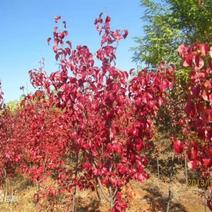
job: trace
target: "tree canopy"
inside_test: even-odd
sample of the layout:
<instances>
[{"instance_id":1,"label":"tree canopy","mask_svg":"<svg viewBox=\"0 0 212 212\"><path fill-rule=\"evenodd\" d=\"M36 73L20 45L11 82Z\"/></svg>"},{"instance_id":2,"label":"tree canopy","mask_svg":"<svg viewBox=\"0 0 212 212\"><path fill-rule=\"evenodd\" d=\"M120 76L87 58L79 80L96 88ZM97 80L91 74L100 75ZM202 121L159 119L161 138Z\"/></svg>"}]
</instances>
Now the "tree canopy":
<instances>
[{"instance_id":1,"label":"tree canopy","mask_svg":"<svg viewBox=\"0 0 212 212\"><path fill-rule=\"evenodd\" d=\"M150 66L154 66L162 61L171 62L175 64L175 65L179 64L179 60L176 56L178 47L181 43L190 44L197 42L200 43L207 43L212 44L212 0L163 0L159 1L153 0L140 0L142 6L146 8L145 12L142 18L143 21L145 21L144 30L144 35L136 38L137 47L133 48L134 52L133 60L137 62L143 62Z\"/></svg>"}]
</instances>

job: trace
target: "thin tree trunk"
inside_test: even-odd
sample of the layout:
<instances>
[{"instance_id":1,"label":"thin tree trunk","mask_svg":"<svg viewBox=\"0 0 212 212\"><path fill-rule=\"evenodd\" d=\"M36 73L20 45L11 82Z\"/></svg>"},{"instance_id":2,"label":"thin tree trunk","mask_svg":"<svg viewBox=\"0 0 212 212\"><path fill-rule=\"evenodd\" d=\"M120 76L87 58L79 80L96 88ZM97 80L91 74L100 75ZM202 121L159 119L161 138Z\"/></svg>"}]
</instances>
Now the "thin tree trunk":
<instances>
[{"instance_id":1,"label":"thin tree trunk","mask_svg":"<svg viewBox=\"0 0 212 212\"><path fill-rule=\"evenodd\" d=\"M101 196L101 192L99 190L99 186L97 182L96 186L96 190L97 196L99 201L101 201L102 197Z\"/></svg>"},{"instance_id":2,"label":"thin tree trunk","mask_svg":"<svg viewBox=\"0 0 212 212\"><path fill-rule=\"evenodd\" d=\"M204 192L204 212L207 212L207 200L206 189Z\"/></svg>"},{"instance_id":3,"label":"thin tree trunk","mask_svg":"<svg viewBox=\"0 0 212 212\"><path fill-rule=\"evenodd\" d=\"M171 189L169 184L169 192L168 201L167 205L166 212L169 212L170 208L171 196Z\"/></svg>"},{"instance_id":4,"label":"thin tree trunk","mask_svg":"<svg viewBox=\"0 0 212 212\"><path fill-rule=\"evenodd\" d=\"M186 155L184 156L184 160L185 164L184 162L185 174L186 186L188 186L188 174L187 161Z\"/></svg>"},{"instance_id":5,"label":"thin tree trunk","mask_svg":"<svg viewBox=\"0 0 212 212\"><path fill-rule=\"evenodd\" d=\"M173 173L174 171L174 154L172 154L171 165L170 169L169 184L168 196L168 200L166 210L166 212L169 212L170 210L170 206L172 198L171 186Z\"/></svg>"},{"instance_id":6,"label":"thin tree trunk","mask_svg":"<svg viewBox=\"0 0 212 212\"><path fill-rule=\"evenodd\" d=\"M100 177L97 177L97 181L100 189L100 191L103 197L109 202L110 202L110 200L108 196L107 196L103 190L103 187L99 178Z\"/></svg>"},{"instance_id":7,"label":"thin tree trunk","mask_svg":"<svg viewBox=\"0 0 212 212\"><path fill-rule=\"evenodd\" d=\"M76 207L77 203L76 199L77 189L77 185L75 185L73 194L72 203L72 212L76 212ZM79 157L79 153L77 153L76 163L75 170L75 178L76 180L78 175L78 171Z\"/></svg>"},{"instance_id":8,"label":"thin tree trunk","mask_svg":"<svg viewBox=\"0 0 212 212\"><path fill-rule=\"evenodd\" d=\"M110 198L109 196L110 202L110 209L112 212L112 208L113 209L116 197L116 190L114 193L112 188L110 185L109 190L109 194Z\"/></svg>"},{"instance_id":9,"label":"thin tree trunk","mask_svg":"<svg viewBox=\"0 0 212 212\"><path fill-rule=\"evenodd\" d=\"M72 203L72 212L76 212L76 197L77 189L75 185L73 196Z\"/></svg>"},{"instance_id":10,"label":"thin tree trunk","mask_svg":"<svg viewBox=\"0 0 212 212\"><path fill-rule=\"evenodd\" d=\"M6 202L7 201L8 189L8 184L7 180L8 182L6 169L4 169L4 173L5 177L4 175L5 181L4 193L3 202Z\"/></svg>"},{"instance_id":11,"label":"thin tree trunk","mask_svg":"<svg viewBox=\"0 0 212 212\"><path fill-rule=\"evenodd\" d=\"M159 180L160 178L160 168L159 165L160 167L158 156L157 158L157 173Z\"/></svg>"}]
</instances>

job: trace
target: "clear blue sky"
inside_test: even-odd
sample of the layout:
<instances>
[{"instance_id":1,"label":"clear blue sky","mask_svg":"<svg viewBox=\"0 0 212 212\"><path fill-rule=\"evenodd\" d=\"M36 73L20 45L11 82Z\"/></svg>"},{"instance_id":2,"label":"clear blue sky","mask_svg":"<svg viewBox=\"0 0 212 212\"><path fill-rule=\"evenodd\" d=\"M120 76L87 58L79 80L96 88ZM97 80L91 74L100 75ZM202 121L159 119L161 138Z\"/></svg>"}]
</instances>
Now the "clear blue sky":
<instances>
[{"instance_id":1,"label":"clear blue sky","mask_svg":"<svg viewBox=\"0 0 212 212\"><path fill-rule=\"evenodd\" d=\"M30 90L30 84L28 74L28 70L38 67L41 57L45 58L46 68L48 72L55 71L55 63L53 54L51 49L47 44L47 38L51 36L54 23L53 18L57 15L62 16L67 21L70 39L72 40L74 45L79 44L85 44L94 52L98 47L97 42L99 38L94 25L94 20L101 12L112 17L112 28L129 29L129 34L128 38L120 43L118 54L117 67L127 70L136 66L131 62L132 52L128 50L135 45L133 38L142 34L142 23L140 18L143 14L143 9L139 4L139 0L52 0L0 0L0 25L1 29L0 34L0 79L2 82L6 102L12 100L19 99L21 92L19 88L23 85Z\"/></svg>"}]
</instances>

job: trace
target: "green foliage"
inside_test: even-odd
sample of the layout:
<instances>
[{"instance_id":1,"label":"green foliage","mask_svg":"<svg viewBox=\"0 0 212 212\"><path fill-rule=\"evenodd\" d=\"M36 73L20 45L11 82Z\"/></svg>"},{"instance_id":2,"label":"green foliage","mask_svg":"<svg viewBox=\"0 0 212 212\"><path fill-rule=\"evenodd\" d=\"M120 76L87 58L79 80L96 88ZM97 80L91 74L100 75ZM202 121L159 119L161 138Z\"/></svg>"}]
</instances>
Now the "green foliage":
<instances>
[{"instance_id":1,"label":"green foliage","mask_svg":"<svg viewBox=\"0 0 212 212\"><path fill-rule=\"evenodd\" d=\"M15 100L13 101L9 101L6 105L7 108L12 112L16 112L17 109L19 105L19 101Z\"/></svg>"},{"instance_id":2,"label":"green foliage","mask_svg":"<svg viewBox=\"0 0 212 212\"><path fill-rule=\"evenodd\" d=\"M141 0L141 5L146 8L145 13L142 19L145 23L144 30L144 36L135 38L138 47L133 48L134 54L133 60L137 62L143 62L150 66L154 66L162 61L171 62L177 65L180 63L179 59L177 56L177 50L178 46L182 43L190 44L196 42L200 42L212 44L212 0L166 0L158 2L151 0Z\"/></svg>"},{"instance_id":3,"label":"green foliage","mask_svg":"<svg viewBox=\"0 0 212 212\"><path fill-rule=\"evenodd\" d=\"M190 69L183 68L179 69L175 74L176 78L176 85L180 85L183 90L186 86L189 79L189 74L191 70Z\"/></svg>"}]
</instances>

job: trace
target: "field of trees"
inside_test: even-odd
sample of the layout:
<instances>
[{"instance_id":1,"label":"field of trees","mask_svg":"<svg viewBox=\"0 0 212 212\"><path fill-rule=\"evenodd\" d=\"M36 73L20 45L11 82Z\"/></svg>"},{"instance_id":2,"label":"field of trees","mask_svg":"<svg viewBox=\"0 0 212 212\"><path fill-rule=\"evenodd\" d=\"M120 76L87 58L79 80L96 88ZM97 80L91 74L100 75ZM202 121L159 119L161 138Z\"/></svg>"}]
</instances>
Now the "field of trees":
<instances>
[{"instance_id":1,"label":"field of trees","mask_svg":"<svg viewBox=\"0 0 212 212\"><path fill-rule=\"evenodd\" d=\"M93 54L86 45L79 45L73 48L72 43L68 38L68 31L65 20L60 16L56 16L52 37L47 40L53 51L59 67L58 71L47 74L43 66L29 71L30 80L35 91L23 95L19 101L5 104L4 99L4 91L0 91L0 211L109 211L113 212L172 211L212 211L211 181L212 175L212 13L212 2L208 0L195 1L166 0L163 5L150 0L141 0L142 5L146 7L145 20L145 36L136 38L137 47L133 48L135 61L144 67L123 71L116 67L116 51L119 43L128 36L128 30L112 29L111 18L101 13L95 20L95 26L100 38L99 49Z\"/></svg>"}]
</instances>

